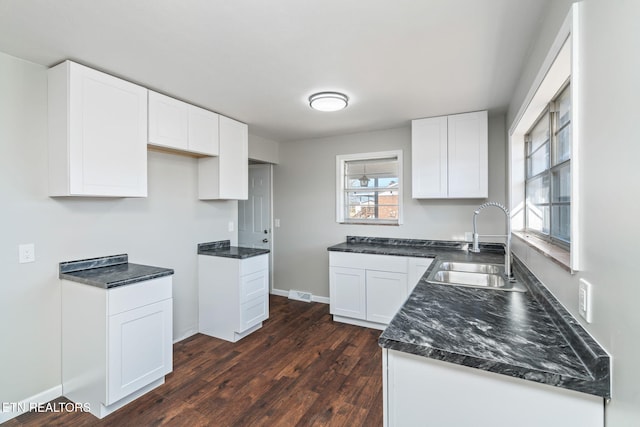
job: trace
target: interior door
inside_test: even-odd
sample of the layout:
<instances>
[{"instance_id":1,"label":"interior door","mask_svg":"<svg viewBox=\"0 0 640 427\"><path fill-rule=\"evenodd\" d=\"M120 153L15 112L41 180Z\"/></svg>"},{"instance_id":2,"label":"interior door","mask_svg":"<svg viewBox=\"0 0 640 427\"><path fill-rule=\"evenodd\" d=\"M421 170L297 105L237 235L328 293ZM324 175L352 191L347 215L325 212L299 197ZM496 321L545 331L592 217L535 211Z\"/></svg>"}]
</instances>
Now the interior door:
<instances>
[{"instance_id":1,"label":"interior door","mask_svg":"<svg viewBox=\"0 0 640 427\"><path fill-rule=\"evenodd\" d=\"M257 164L253 165L249 165L249 177L248 200L238 200L238 233L239 245L247 247L268 249L272 251L271 208L271 170L272 166L269 164Z\"/></svg>"}]
</instances>

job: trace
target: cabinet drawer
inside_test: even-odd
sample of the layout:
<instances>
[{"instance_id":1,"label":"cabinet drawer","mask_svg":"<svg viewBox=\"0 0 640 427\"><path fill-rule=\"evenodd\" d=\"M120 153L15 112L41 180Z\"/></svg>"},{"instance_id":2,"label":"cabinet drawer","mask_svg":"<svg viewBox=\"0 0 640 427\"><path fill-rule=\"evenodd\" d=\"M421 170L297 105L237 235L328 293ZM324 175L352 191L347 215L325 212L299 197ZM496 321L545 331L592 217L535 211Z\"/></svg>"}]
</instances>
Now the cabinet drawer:
<instances>
[{"instance_id":1,"label":"cabinet drawer","mask_svg":"<svg viewBox=\"0 0 640 427\"><path fill-rule=\"evenodd\" d=\"M259 323L268 318L268 296L266 295L261 296L241 304L240 315L240 323L238 332L240 333Z\"/></svg>"},{"instance_id":2,"label":"cabinet drawer","mask_svg":"<svg viewBox=\"0 0 640 427\"><path fill-rule=\"evenodd\" d=\"M407 273L408 267L406 257L400 256L381 255L338 252L330 252L330 266L382 271L403 273Z\"/></svg>"},{"instance_id":3,"label":"cabinet drawer","mask_svg":"<svg viewBox=\"0 0 640 427\"><path fill-rule=\"evenodd\" d=\"M241 260L240 263L240 276L244 276L250 274L263 270L268 270L268 254L267 254L257 256Z\"/></svg>"},{"instance_id":4,"label":"cabinet drawer","mask_svg":"<svg viewBox=\"0 0 640 427\"><path fill-rule=\"evenodd\" d=\"M240 282L240 303L245 302L268 293L268 289L267 270L263 270L241 277Z\"/></svg>"},{"instance_id":5,"label":"cabinet drawer","mask_svg":"<svg viewBox=\"0 0 640 427\"><path fill-rule=\"evenodd\" d=\"M119 287L108 290L108 314L112 315L150 304L170 298L172 298L172 275L124 286Z\"/></svg>"}]
</instances>

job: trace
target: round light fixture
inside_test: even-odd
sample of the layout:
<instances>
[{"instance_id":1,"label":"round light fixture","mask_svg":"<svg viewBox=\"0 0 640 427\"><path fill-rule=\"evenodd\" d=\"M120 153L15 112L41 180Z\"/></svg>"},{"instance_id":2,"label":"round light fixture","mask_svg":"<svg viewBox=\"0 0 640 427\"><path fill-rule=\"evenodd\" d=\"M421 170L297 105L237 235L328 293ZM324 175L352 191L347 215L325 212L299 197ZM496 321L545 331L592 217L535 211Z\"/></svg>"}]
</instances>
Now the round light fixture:
<instances>
[{"instance_id":1,"label":"round light fixture","mask_svg":"<svg viewBox=\"0 0 640 427\"><path fill-rule=\"evenodd\" d=\"M349 98L344 94L336 92L322 92L313 94L309 98L310 107L316 110L329 112L343 109L347 107Z\"/></svg>"}]
</instances>

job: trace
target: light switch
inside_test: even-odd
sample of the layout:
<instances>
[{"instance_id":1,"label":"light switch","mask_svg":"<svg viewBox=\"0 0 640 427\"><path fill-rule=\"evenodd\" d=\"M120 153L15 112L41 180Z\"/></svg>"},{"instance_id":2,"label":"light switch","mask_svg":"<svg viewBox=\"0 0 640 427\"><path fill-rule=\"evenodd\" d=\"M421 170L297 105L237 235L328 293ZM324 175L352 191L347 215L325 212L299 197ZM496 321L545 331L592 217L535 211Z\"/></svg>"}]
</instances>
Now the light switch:
<instances>
[{"instance_id":1,"label":"light switch","mask_svg":"<svg viewBox=\"0 0 640 427\"><path fill-rule=\"evenodd\" d=\"M233 232L234 230L234 222L232 221L231 220L228 224L228 230L229 232Z\"/></svg>"},{"instance_id":2,"label":"light switch","mask_svg":"<svg viewBox=\"0 0 640 427\"><path fill-rule=\"evenodd\" d=\"M592 323L592 285L584 279L581 278L579 282L579 302L578 307L579 313L588 323Z\"/></svg>"},{"instance_id":3,"label":"light switch","mask_svg":"<svg viewBox=\"0 0 640 427\"><path fill-rule=\"evenodd\" d=\"M277 228L281 227L280 226L280 219L276 219L278 218L274 219L274 226Z\"/></svg>"},{"instance_id":4,"label":"light switch","mask_svg":"<svg viewBox=\"0 0 640 427\"><path fill-rule=\"evenodd\" d=\"M18 250L19 248L19 263L29 263L35 261L35 246L32 242L31 244L20 244Z\"/></svg>"}]
</instances>

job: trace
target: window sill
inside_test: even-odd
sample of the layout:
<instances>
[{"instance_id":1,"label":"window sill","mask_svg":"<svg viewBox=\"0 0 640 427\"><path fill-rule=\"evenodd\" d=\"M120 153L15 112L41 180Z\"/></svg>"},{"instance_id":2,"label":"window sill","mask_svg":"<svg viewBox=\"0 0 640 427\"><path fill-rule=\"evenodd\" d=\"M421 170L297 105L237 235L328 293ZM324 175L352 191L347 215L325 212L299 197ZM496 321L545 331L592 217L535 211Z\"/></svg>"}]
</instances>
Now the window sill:
<instances>
[{"instance_id":1,"label":"window sill","mask_svg":"<svg viewBox=\"0 0 640 427\"><path fill-rule=\"evenodd\" d=\"M517 237L526 244L541 254L550 259L568 272L573 273L573 272L570 266L570 252L567 250L543 240L531 234L521 231L515 231L511 234Z\"/></svg>"}]
</instances>

